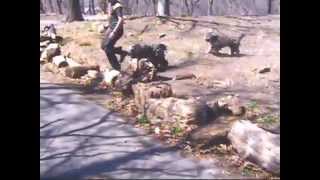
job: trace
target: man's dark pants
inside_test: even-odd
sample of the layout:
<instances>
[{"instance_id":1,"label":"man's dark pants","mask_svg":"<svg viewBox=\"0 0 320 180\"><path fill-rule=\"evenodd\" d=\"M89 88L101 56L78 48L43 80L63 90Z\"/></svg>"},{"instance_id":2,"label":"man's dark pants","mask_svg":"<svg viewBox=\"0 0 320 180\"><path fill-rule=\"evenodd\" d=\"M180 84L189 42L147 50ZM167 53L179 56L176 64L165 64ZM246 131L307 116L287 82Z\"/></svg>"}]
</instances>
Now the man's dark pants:
<instances>
[{"instance_id":1,"label":"man's dark pants","mask_svg":"<svg viewBox=\"0 0 320 180\"><path fill-rule=\"evenodd\" d=\"M107 57L113 69L120 71L121 69L121 68L120 64L115 55L116 54L121 54L122 52L122 51L121 47L117 47L115 48L114 46L118 40L122 37L123 33L123 29L121 28L119 31L114 34L114 37L110 38L109 39L109 35L111 31L111 29L108 29L106 33L105 38L103 39L101 48L105 51Z\"/></svg>"}]
</instances>

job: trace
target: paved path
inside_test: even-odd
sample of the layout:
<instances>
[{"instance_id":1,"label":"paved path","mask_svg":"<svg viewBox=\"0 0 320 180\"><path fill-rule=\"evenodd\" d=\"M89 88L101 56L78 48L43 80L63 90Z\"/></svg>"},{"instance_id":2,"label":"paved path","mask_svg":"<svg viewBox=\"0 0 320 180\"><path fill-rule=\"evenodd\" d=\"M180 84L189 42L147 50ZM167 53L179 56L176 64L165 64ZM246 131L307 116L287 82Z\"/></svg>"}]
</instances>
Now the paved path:
<instances>
[{"instance_id":1,"label":"paved path","mask_svg":"<svg viewBox=\"0 0 320 180\"><path fill-rule=\"evenodd\" d=\"M137 129L126 123L120 116L84 99L76 90L51 84L43 80L40 80L40 106L41 110L40 115L40 165L41 169L40 174L43 180L51 178L62 180L63 179L84 179L94 176L100 176L118 178L177 178L181 179L202 178L214 178L225 177L221 175L222 170L214 166L214 162L208 160L204 161L196 161L182 157L174 148L167 147L151 137L145 134L141 129Z\"/></svg>"}]
</instances>

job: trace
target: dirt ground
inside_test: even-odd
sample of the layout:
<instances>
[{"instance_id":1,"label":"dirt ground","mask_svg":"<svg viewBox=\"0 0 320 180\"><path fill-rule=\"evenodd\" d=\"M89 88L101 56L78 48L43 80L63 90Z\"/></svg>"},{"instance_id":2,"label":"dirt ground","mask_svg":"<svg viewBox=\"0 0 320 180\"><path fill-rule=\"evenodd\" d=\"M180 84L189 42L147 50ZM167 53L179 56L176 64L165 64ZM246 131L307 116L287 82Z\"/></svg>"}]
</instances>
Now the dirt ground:
<instances>
[{"instance_id":1,"label":"dirt ground","mask_svg":"<svg viewBox=\"0 0 320 180\"><path fill-rule=\"evenodd\" d=\"M198 80L183 80L172 83L175 93L182 96L194 96L203 98L210 100L226 94L237 94L244 103L254 102L267 112L279 114L280 108L280 16L276 16L250 17L203 17L194 19L186 18L174 18L164 24L160 24L156 18L150 17L140 18L132 20L126 20L125 27L125 33L122 39L118 41L117 45L126 49L130 46L136 43L144 43L148 44L157 43L165 43L168 47L167 57L172 68L160 75L171 76L185 72L193 72L198 78ZM65 44L62 48L62 52L65 54L71 53L71 57L83 64L99 64L103 70L110 66L104 53L100 48L100 43L102 35L97 32L97 27L104 21L86 21L84 22L76 22L64 25L58 31L65 39ZM211 30L215 30L231 36L238 36L241 32L246 34L240 47L241 57L219 57L205 53L208 45L204 40L204 34ZM216 80L226 82L225 87L211 86L212 82ZM257 72L266 67L271 68L271 72L263 74ZM164 38L158 38L161 33L167 34ZM222 50L223 53L230 53L228 48ZM146 30L142 34L141 30Z\"/></svg>"},{"instance_id":2,"label":"dirt ground","mask_svg":"<svg viewBox=\"0 0 320 180\"><path fill-rule=\"evenodd\" d=\"M274 115L280 124L280 15L269 15L271 16L253 17L210 17L188 18L171 18L165 24L161 24L157 18L151 17L138 18L125 21L125 32L123 37L118 41L117 46L122 46L124 50L136 43L143 43L147 44L160 43L165 43L168 47L167 58L171 67L168 71L159 74L166 76L171 76L182 73L191 72L196 75L197 79L192 80L168 81L172 84L174 93L178 96L192 96L205 99L206 101L210 101L228 94L233 94L238 96L242 103L253 108L258 108L261 114ZM72 58L81 64L100 65L102 70L110 66L104 53L100 48L100 43L102 36L97 30L98 26L106 22L100 20L96 21L75 22L61 25L58 29L58 35L62 35L65 40L61 50L65 55L70 53ZM240 49L241 57L219 57L205 53L209 45L204 40L205 33L212 30L218 31L231 36L237 36L242 33L246 34L241 43ZM77 82L66 79L60 75L56 75L46 72L44 77L51 82L70 84ZM103 104L108 95L91 94L86 96L89 98ZM259 71L264 68L271 68L270 72L261 74ZM224 87L213 84L217 80L225 83ZM230 53L228 48L222 50L223 53ZM164 38L159 38L162 33L166 34Z\"/></svg>"}]
</instances>

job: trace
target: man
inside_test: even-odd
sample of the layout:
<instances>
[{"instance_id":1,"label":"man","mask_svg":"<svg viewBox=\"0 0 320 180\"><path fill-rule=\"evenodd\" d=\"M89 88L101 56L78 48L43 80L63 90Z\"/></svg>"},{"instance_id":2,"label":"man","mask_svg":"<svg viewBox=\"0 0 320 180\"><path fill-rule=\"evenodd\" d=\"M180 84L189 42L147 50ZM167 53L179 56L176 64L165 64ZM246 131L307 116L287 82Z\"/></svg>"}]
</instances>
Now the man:
<instances>
[{"instance_id":1,"label":"man","mask_svg":"<svg viewBox=\"0 0 320 180\"><path fill-rule=\"evenodd\" d=\"M121 55L121 57L120 61L122 61L124 57L124 52L121 47L119 47L115 48L114 46L118 40L122 37L123 33L123 20L122 7L121 3L117 0L109 0L108 3L108 12L110 19L110 23L108 28L105 33L105 36L102 41L101 47L105 52L111 66L116 70L120 71L121 67L119 62L116 57L115 54L116 53Z\"/></svg>"}]
</instances>

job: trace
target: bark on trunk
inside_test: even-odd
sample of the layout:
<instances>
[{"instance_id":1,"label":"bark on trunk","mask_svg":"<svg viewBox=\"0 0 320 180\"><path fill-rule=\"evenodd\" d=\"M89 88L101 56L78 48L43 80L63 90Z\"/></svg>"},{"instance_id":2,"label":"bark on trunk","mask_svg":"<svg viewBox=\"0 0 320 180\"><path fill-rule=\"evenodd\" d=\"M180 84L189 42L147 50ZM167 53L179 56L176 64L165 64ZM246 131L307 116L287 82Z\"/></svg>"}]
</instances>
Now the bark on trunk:
<instances>
[{"instance_id":1,"label":"bark on trunk","mask_svg":"<svg viewBox=\"0 0 320 180\"><path fill-rule=\"evenodd\" d=\"M82 21L84 20L82 15L81 13L79 0L68 0L68 14L66 20L67 22L78 21Z\"/></svg>"}]
</instances>

